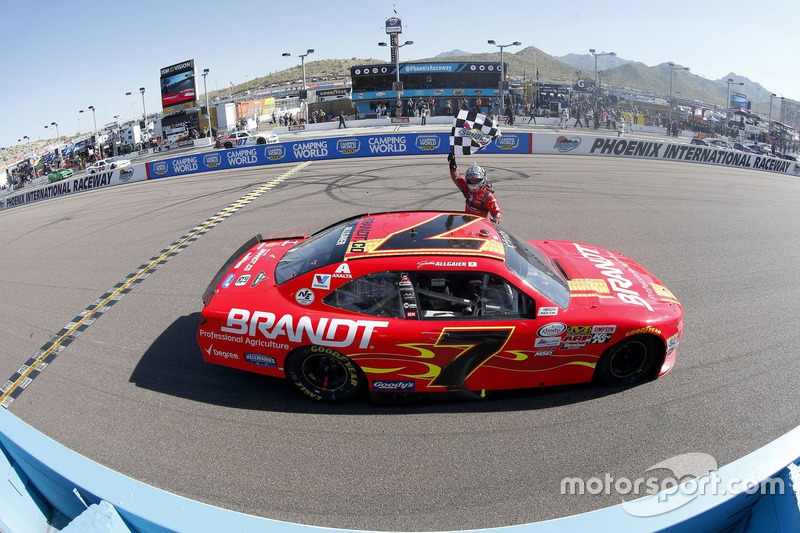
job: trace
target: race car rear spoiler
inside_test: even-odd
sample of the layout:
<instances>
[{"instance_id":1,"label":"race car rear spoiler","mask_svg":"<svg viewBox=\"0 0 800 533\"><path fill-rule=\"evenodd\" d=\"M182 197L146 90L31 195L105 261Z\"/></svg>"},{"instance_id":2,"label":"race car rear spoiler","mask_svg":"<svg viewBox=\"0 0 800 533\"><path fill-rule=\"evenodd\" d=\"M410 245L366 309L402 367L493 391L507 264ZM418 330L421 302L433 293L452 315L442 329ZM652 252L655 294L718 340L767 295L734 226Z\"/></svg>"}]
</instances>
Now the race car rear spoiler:
<instances>
[{"instance_id":1,"label":"race car rear spoiler","mask_svg":"<svg viewBox=\"0 0 800 533\"><path fill-rule=\"evenodd\" d=\"M261 234L258 234L249 240L230 256L214 277L204 292L202 299L205 307L209 304L219 284L224 277L231 266L235 264L244 253L263 240Z\"/></svg>"}]
</instances>

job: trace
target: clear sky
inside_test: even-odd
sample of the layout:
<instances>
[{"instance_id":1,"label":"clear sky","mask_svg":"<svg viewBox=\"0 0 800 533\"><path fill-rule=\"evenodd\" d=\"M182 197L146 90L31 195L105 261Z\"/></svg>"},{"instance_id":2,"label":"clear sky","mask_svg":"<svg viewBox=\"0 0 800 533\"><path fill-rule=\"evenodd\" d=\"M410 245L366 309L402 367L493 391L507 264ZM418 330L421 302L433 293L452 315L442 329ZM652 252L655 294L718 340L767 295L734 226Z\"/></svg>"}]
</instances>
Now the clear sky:
<instances>
[{"instance_id":1,"label":"clear sky","mask_svg":"<svg viewBox=\"0 0 800 533\"><path fill-rule=\"evenodd\" d=\"M651 66L670 61L689 67L693 73L715 80L731 72L748 77L776 94L800 101L800 71L796 60L800 45L800 4L795 0L773 0L765 3L739 0L670 1L576 0L567 2L494 0L490 1L460 0L444 3L427 0L306 0L299 2L264 0L209 1L97 0L0 0L0 56L4 68L0 83L0 147L13 145L26 134L33 139L56 137L50 122L58 122L61 136L93 129L91 111L78 112L94 104L98 128L118 115L125 120L142 113L141 87L146 87L145 100L147 112L160 111L159 68L193 58L198 73L209 67L208 87L209 91L297 65L300 60L280 56L284 52L295 54L316 49L307 59L389 58L389 50L376 44L387 39L384 23L395 7L403 21L402 40L413 40L416 44L402 48L401 61L420 59L455 49L473 53L498 51L486 42L490 38L502 44L518 41L555 56L587 53L589 48L615 52L621 57ZM198 77L198 90L202 94L202 77Z\"/></svg>"}]
</instances>

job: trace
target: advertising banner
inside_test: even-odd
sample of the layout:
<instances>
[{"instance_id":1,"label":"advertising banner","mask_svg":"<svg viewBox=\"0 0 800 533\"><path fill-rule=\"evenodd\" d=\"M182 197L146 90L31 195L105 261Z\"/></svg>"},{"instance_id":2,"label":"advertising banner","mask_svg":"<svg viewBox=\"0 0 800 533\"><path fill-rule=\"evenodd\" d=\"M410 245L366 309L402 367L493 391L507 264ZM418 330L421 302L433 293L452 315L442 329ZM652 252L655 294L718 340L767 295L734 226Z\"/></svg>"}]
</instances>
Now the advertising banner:
<instances>
[{"instance_id":1,"label":"advertising banner","mask_svg":"<svg viewBox=\"0 0 800 533\"><path fill-rule=\"evenodd\" d=\"M664 142L650 140L573 135L559 135L534 133L532 144L532 154L550 154L589 155L691 162L774 172L784 174L800 175L800 167L796 162L766 156L705 146Z\"/></svg>"},{"instance_id":2,"label":"advertising banner","mask_svg":"<svg viewBox=\"0 0 800 533\"><path fill-rule=\"evenodd\" d=\"M305 161L360 157L410 155L443 154L449 153L449 132L425 134L403 134L371 135L299 141L242 148L178 157L149 163L149 180L212 170L220 170L278 163L293 163ZM525 154L530 153L530 133L504 135L479 153L508 153Z\"/></svg>"},{"instance_id":3,"label":"advertising banner","mask_svg":"<svg viewBox=\"0 0 800 533\"><path fill-rule=\"evenodd\" d=\"M71 194L95 189L147 180L147 169L145 164L139 164L93 174L89 174L78 177L74 177L10 195L0 201L0 210L29 204L48 199L65 196Z\"/></svg>"},{"instance_id":4,"label":"advertising banner","mask_svg":"<svg viewBox=\"0 0 800 533\"><path fill-rule=\"evenodd\" d=\"M170 112L176 111L170 107L185 104L190 104L196 102L196 93L194 63L193 59L162 68L160 72L160 80L162 107L166 113L169 109Z\"/></svg>"}]
</instances>

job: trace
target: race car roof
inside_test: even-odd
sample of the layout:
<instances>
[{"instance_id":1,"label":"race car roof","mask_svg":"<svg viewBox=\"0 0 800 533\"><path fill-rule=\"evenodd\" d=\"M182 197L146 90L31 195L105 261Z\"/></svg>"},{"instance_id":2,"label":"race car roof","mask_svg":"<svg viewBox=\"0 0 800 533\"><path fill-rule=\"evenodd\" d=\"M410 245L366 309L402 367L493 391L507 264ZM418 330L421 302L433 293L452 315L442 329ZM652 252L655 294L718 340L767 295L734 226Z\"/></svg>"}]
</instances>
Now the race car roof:
<instances>
[{"instance_id":1,"label":"race car roof","mask_svg":"<svg viewBox=\"0 0 800 533\"><path fill-rule=\"evenodd\" d=\"M504 260L505 254L502 238L493 224L483 217L461 212L410 211L362 215L353 229L344 259L347 261L370 257L400 256L409 255L446 255L479 256Z\"/></svg>"}]
</instances>

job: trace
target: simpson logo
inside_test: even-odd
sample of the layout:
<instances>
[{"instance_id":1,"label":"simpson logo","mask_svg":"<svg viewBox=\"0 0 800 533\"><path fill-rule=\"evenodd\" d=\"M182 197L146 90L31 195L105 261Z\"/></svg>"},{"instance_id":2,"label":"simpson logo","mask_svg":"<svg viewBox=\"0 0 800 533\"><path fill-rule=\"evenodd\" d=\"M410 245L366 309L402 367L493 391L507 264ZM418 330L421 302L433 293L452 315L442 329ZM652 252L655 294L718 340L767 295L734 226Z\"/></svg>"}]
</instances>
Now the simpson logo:
<instances>
[{"instance_id":1,"label":"simpson logo","mask_svg":"<svg viewBox=\"0 0 800 533\"><path fill-rule=\"evenodd\" d=\"M222 161L220 154L206 154L203 158L204 165L208 168L215 168L221 165Z\"/></svg>"},{"instance_id":2,"label":"simpson logo","mask_svg":"<svg viewBox=\"0 0 800 533\"><path fill-rule=\"evenodd\" d=\"M499 149L507 151L514 150L518 148L519 144L519 138L516 136L511 136L507 137L502 137L498 138L495 142L499 148Z\"/></svg>"},{"instance_id":3,"label":"simpson logo","mask_svg":"<svg viewBox=\"0 0 800 533\"><path fill-rule=\"evenodd\" d=\"M415 145L419 150L424 151L433 151L438 149L440 145L440 139L438 136L430 135L422 135L417 137Z\"/></svg>"},{"instance_id":4,"label":"simpson logo","mask_svg":"<svg viewBox=\"0 0 800 533\"><path fill-rule=\"evenodd\" d=\"M338 152L344 155L349 155L357 153L361 148L361 144L359 140L354 138L347 139L341 139L337 141L336 148Z\"/></svg>"},{"instance_id":5,"label":"simpson logo","mask_svg":"<svg viewBox=\"0 0 800 533\"><path fill-rule=\"evenodd\" d=\"M581 138L579 137L568 138L568 137L562 135L557 138L553 148L560 152L568 152L573 150L580 146L581 142Z\"/></svg>"},{"instance_id":6,"label":"simpson logo","mask_svg":"<svg viewBox=\"0 0 800 533\"><path fill-rule=\"evenodd\" d=\"M157 162L153 164L153 170L156 174L160 176L165 174L168 172L169 168L168 164L166 162L162 161L161 162Z\"/></svg>"},{"instance_id":7,"label":"simpson logo","mask_svg":"<svg viewBox=\"0 0 800 533\"><path fill-rule=\"evenodd\" d=\"M134 171L133 169L125 168L124 168L120 170L120 175L119 177L121 182L123 182L123 183L128 181L133 177Z\"/></svg>"},{"instance_id":8,"label":"simpson logo","mask_svg":"<svg viewBox=\"0 0 800 533\"><path fill-rule=\"evenodd\" d=\"M270 160L280 160L284 159L286 155L286 151L284 146L276 146L272 147L265 148L265 157Z\"/></svg>"},{"instance_id":9,"label":"simpson logo","mask_svg":"<svg viewBox=\"0 0 800 533\"><path fill-rule=\"evenodd\" d=\"M379 381L373 381L372 386L373 390L384 391L415 391L415 384L413 381L391 380L381 380Z\"/></svg>"},{"instance_id":10,"label":"simpson logo","mask_svg":"<svg viewBox=\"0 0 800 533\"><path fill-rule=\"evenodd\" d=\"M540 307L538 311L537 316L554 316L558 314L558 307Z\"/></svg>"},{"instance_id":11,"label":"simpson logo","mask_svg":"<svg viewBox=\"0 0 800 533\"><path fill-rule=\"evenodd\" d=\"M245 360L250 363L258 366L271 367L276 367L277 365L276 359L272 357L260 354L252 353L245 353L244 356Z\"/></svg>"}]
</instances>

